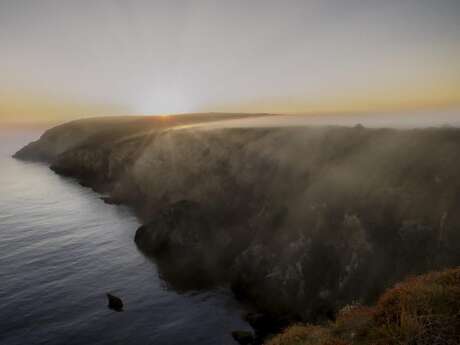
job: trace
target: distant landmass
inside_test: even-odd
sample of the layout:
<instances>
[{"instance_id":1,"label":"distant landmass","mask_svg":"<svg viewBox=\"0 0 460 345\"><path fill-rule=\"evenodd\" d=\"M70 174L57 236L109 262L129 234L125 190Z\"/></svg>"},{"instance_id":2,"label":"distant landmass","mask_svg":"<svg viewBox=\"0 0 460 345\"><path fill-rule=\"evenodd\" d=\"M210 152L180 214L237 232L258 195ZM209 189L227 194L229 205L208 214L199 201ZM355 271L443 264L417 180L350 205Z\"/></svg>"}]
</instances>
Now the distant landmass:
<instances>
[{"instance_id":1,"label":"distant landmass","mask_svg":"<svg viewBox=\"0 0 460 345\"><path fill-rule=\"evenodd\" d=\"M236 296L252 305L280 325L294 321L317 322L333 318L345 305L374 303L384 290L409 275L460 265L460 130L455 128L395 129L368 128L361 126L244 126L247 121L270 115L218 114L195 114L164 117L128 117L96 118L71 122L46 131L40 139L26 146L14 155L20 159L44 161L58 174L75 178L102 194L106 202L132 206L144 224L136 231L135 240L141 251L156 258L163 279L178 290L196 289L223 284L231 286ZM215 125L222 121L233 121L230 127Z\"/></svg>"}]
</instances>

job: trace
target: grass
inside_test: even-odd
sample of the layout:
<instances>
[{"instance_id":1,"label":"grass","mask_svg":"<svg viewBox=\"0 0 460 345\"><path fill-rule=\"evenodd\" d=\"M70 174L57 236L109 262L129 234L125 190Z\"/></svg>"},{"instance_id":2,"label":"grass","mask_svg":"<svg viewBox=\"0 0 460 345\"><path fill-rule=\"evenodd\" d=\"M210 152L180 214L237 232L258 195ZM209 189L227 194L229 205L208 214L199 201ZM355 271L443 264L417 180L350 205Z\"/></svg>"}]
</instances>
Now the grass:
<instances>
[{"instance_id":1,"label":"grass","mask_svg":"<svg viewBox=\"0 0 460 345\"><path fill-rule=\"evenodd\" d=\"M281 334L271 339L268 343L270 345L315 345L319 344L324 345L347 345L347 343L336 337L332 333L328 328L319 326L311 325L293 325L287 329Z\"/></svg>"},{"instance_id":2,"label":"grass","mask_svg":"<svg viewBox=\"0 0 460 345\"><path fill-rule=\"evenodd\" d=\"M265 345L451 345L460 344L460 267L439 272L434 272L419 276L410 278L388 290L381 296L375 306L371 307L359 306L347 306L339 312L335 321L324 325L294 325L288 328L282 333L269 340Z\"/></svg>"}]
</instances>

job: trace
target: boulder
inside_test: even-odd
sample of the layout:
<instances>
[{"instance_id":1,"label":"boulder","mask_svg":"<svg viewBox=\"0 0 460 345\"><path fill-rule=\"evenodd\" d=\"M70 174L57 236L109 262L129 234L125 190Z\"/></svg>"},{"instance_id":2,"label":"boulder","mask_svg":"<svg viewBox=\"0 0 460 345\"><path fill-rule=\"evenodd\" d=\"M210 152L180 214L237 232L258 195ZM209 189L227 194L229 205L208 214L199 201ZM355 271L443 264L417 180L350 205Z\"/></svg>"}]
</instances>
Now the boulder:
<instances>
[{"instance_id":1,"label":"boulder","mask_svg":"<svg viewBox=\"0 0 460 345\"><path fill-rule=\"evenodd\" d=\"M252 333L247 331L234 331L230 334L232 334L232 336L239 344L244 345L249 345L254 344L255 339Z\"/></svg>"},{"instance_id":2,"label":"boulder","mask_svg":"<svg viewBox=\"0 0 460 345\"><path fill-rule=\"evenodd\" d=\"M123 303L121 299L109 293L107 293L108 303L108 308L109 308L118 312L124 311L123 310Z\"/></svg>"}]
</instances>

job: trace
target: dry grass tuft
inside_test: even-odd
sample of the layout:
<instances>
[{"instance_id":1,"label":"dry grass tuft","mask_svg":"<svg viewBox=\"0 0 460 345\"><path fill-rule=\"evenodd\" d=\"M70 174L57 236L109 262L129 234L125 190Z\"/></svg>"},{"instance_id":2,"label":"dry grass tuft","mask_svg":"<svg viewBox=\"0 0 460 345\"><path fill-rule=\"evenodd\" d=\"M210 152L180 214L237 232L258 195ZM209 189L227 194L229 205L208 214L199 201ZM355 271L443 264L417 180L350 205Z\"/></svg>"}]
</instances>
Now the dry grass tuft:
<instances>
[{"instance_id":1,"label":"dry grass tuft","mask_svg":"<svg viewBox=\"0 0 460 345\"><path fill-rule=\"evenodd\" d=\"M423 345L460 344L460 268L457 268L410 278L384 293L375 307L373 330L376 336L385 340L387 344L412 344Z\"/></svg>"},{"instance_id":2,"label":"dry grass tuft","mask_svg":"<svg viewBox=\"0 0 460 345\"><path fill-rule=\"evenodd\" d=\"M328 328L314 325L293 325L285 330L279 335L275 337L268 341L267 345L349 345L343 341L339 339L334 337Z\"/></svg>"},{"instance_id":3,"label":"dry grass tuft","mask_svg":"<svg viewBox=\"0 0 460 345\"><path fill-rule=\"evenodd\" d=\"M269 341L266 345L456 345L460 344L460 267L439 272L434 272L416 277L412 277L385 292L374 307L354 306L347 306L340 311L335 322L325 326L303 325L294 325Z\"/></svg>"}]
</instances>

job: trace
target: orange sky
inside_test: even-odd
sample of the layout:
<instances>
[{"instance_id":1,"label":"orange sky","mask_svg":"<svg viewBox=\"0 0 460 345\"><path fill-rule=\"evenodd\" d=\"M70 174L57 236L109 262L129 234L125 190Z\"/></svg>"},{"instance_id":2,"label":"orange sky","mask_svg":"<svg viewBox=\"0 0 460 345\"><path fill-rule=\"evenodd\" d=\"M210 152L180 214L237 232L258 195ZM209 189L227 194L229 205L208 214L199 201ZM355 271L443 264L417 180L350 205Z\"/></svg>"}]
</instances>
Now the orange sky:
<instances>
[{"instance_id":1,"label":"orange sky","mask_svg":"<svg viewBox=\"0 0 460 345\"><path fill-rule=\"evenodd\" d=\"M59 122L81 117L104 115L178 113L216 111L289 113L344 112L433 107L460 106L460 2L456 0L408 0L368 1L350 0L224 1L134 0L129 2L105 0L83 1L19 1L0 0L0 123Z\"/></svg>"}]
</instances>

